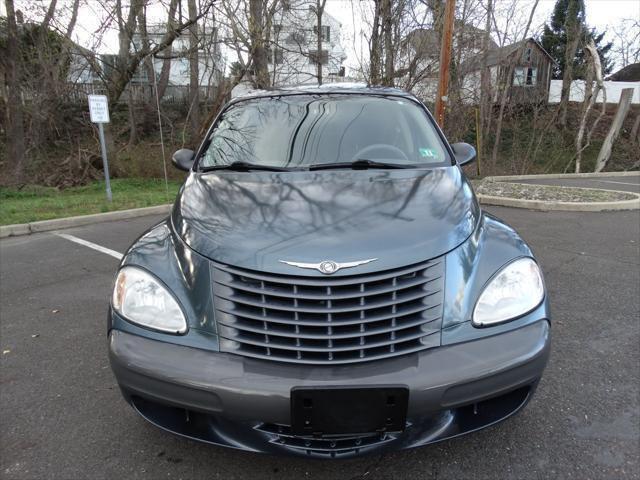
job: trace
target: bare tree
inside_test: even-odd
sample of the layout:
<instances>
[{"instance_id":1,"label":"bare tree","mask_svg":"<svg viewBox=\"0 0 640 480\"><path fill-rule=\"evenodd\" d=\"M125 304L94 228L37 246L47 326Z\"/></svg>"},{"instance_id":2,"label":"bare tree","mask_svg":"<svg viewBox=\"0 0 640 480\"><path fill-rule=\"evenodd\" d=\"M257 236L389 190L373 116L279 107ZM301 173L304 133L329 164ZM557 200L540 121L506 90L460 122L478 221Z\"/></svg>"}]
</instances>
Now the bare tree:
<instances>
[{"instance_id":1,"label":"bare tree","mask_svg":"<svg viewBox=\"0 0 640 480\"><path fill-rule=\"evenodd\" d=\"M596 163L595 172L601 172L606 166L609 160L614 143L618 136L622 127L624 121L630 109L634 90L633 88L626 88L622 90L618 107L609 131L601 147Z\"/></svg>"},{"instance_id":2,"label":"bare tree","mask_svg":"<svg viewBox=\"0 0 640 480\"><path fill-rule=\"evenodd\" d=\"M18 29L16 19L16 13L13 0L5 0L7 13L7 46L4 58L7 89L7 133L8 153L14 164L14 178L17 183L22 183L24 176L24 158L25 154L24 123L22 101L21 75L22 71L21 59L22 53L20 49L21 42L18 37Z\"/></svg>"},{"instance_id":3,"label":"bare tree","mask_svg":"<svg viewBox=\"0 0 640 480\"><path fill-rule=\"evenodd\" d=\"M156 85L158 97L160 98L164 97L169 81L171 68L172 50L173 45L170 43L162 54L163 60L161 70ZM166 30L169 31L176 29L176 23L175 18L178 2L178 0L170 0L166 25ZM156 57L160 56L157 53Z\"/></svg>"},{"instance_id":4,"label":"bare tree","mask_svg":"<svg viewBox=\"0 0 640 480\"><path fill-rule=\"evenodd\" d=\"M578 132L576 138L576 150L575 173L580 173L581 167L582 153L590 144L591 136L599 121L605 113L606 105L606 91L603 78L601 62L594 41L590 38L585 48L589 55L589 73L586 82L589 86L588 90L589 94L585 94L585 104ZM600 92L603 92L602 109L601 113L594 122L588 134L586 143L583 145L584 134L586 129L586 125L589 114L593 107ZM596 84L595 89L591 88L591 84L595 77Z\"/></svg>"},{"instance_id":5,"label":"bare tree","mask_svg":"<svg viewBox=\"0 0 640 480\"><path fill-rule=\"evenodd\" d=\"M201 122L200 117L200 84L199 61L199 37L197 20L198 14L196 0L188 0L188 7L189 19L192 23L189 29L189 70L190 74L189 97L189 118L191 137L197 137Z\"/></svg>"},{"instance_id":6,"label":"bare tree","mask_svg":"<svg viewBox=\"0 0 640 480\"><path fill-rule=\"evenodd\" d=\"M254 87L262 89L270 87L268 67L267 46L268 38L265 34L265 0L249 0L249 28L250 54L254 72L253 79Z\"/></svg>"},{"instance_id":7,"label":"bare tree","mask_svg":"<svg viewBox=\"0 0 640 480\"><path fill-rule=\"evenodd\" d=\"M640 20L629 18L623 20L611 29L614 35L614 43L613 52L619 60L621 67L640 62Z\"/></svg>"},{"instance_id":8,"label":"bare tree","mask_svg":"<svg viewBox=\"0 0 640 480\"><path fill-rule=\"evenodd\" d=\"M488 61L489 47L491 39L491 23L493 12L493 0L488 0L486 9L485 32L482 41L482 67L480 75L480 94L478 130L479 143L478 147L479 163L484 157L483 146L485 137L489 130L490 126L491 115L492 93L490 73L488 66Z\"/></svg>"},{"instance_id":9,"label":"bare tree","mask_svg":"<svg viewBox=\"0 0 640 480\"><path fill-rule=\"evenodd\" d=\"M498 116L496 123L495 135L491 158L492 166L496 166L498 151L500 145L505 108L507 104L508 96L512 83L512 80L515 68L515 63L513 60L507 68L503 86L500 98L500 106ZM522 50L525 45L525 41L529 34L529 30L537 8L539 0L535 0L528 17L527 23L523 33L521 42L522 44L521 48L517 50L517 52L514 58L520 58L522 54Z\"/></svg>"},{"instance_id":10,"label":"bare tree","mask_svg":"<svg viewBox=\"0 0 640 480\"><path fill-rule=\"evenodd\" d=\"M115 106L138 69L145 59L164 52L181 34L195 24L208 13L215 0L208 0L195 17L176 25L165 33L158 43L143 45L137 50L130 49L137 26L137 19L147 0L131 0L128 11L124 11L121 0L116 0L115 15L118 23L119 41L118 59L115 68L111 68L107 74L102 73L102 80L107 91L111 108ZM102 70L95 54L90 51L84 51L86 58L96 72L101 72ZM168 25L174 25L169 20Z\"/></svg>"},{"instance_id":11,"label":"bare tree","mask_svg":"<svg viewBox=\"0 0 640 480\"><path fill-rule=\"evenodd\" d=\"M565 68L563 74L561 96L559 122L563 127L566 126L567 113L567 109L570 93L570 89L573 78L573 65L575 56L580 42L582 31L582 24L580 20L580 4L581 0L569 0L568 10L567 13L565 27L567 34L567 40L565 54Z\"/></svg>"},{"instance_id":12,"label":"bare tree","mask_svg":"<svg viewBox=\"0 0 640 480\"><path fill-rule=\"evenodd\" d=\"M316 61L317 79L318 85L322 85L323 73L323 64L322 53L323 47L322 18L325 10L326 0L316 0L316 3L314 11L316 19L316 23L315 27L317 40L316 41L317 58Z\"/></svg>"}]
</instances>

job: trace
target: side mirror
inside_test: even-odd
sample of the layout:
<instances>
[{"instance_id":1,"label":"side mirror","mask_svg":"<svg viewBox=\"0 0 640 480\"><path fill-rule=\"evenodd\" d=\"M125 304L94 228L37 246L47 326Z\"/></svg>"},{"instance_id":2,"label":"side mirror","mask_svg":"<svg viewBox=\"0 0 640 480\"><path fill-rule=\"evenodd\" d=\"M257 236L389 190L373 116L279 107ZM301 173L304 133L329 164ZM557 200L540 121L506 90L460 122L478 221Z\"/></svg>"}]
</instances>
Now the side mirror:
<instances>
[{"instance_id":1,"label":"side mirror","mask_svg":"<svg viewBox=\"0 0 640 480\"><path fill-rule=\"evenodd\" d=\"M460 142L462 143L456 143L451 146L454 152L454 155L457 163L461 166L468 164L476 160L476 156L477 156L475 148L470 144Z\"/></svg>"},{"instance_id":2,"label":"side mirror","mask_svg":"<svg viewBox=\"0 0 640 480\"><path fill-rule=\"evenodd\" d=\"M193 166L195 158L195 151L188 149L180 149L173 154L172 158L172 162L175 167L180 170L186 171L190 171Z\"/></svg>"}]
</instances>

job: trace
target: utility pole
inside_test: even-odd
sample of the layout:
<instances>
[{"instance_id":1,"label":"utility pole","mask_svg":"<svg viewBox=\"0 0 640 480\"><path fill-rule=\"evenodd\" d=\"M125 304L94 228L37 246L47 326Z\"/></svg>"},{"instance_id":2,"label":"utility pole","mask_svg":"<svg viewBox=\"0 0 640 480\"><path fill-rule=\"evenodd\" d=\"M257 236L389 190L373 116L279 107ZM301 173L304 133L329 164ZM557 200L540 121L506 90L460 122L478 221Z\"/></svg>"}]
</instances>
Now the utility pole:
<instances>
[{"instance_id":1,"label":"utility pole","mask_svg":"<svg viewBox=\"0 0 640 480\"><path fill-rule=\"evenodd\" d=\"M444 124L445 104L448 99L448 89L450 64L452 45L452 41L455 13L455 0L446 0L444 19L443 37L441 44L441 49L439 67L439 77L438 90L435 107L436 120L440 128L444 128Z\"/></svg>"}]
</instances>

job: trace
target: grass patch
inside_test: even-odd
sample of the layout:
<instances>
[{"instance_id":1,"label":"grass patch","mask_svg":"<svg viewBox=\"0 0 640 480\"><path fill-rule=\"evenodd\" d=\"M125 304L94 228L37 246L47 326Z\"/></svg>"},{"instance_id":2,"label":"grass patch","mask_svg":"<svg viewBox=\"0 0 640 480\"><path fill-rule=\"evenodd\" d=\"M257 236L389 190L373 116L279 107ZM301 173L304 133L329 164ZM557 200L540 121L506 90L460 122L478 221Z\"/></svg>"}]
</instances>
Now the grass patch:
<instances>
[{"instance_id":1,"label":"grass patch","mask_svg":"<svg viewBox=\"0 0 640 480\"><path fill-rule=\"evenodd\" d=\"M160 179L113 179L111 183L113 198L112 203L106 202L105 185L104 181L96 182L85 186L69 188L62 190L56 188L31 185L26 186L20 189L0 187L0 225L16 224L51 219L98 213L159 205L173 202L182 182L174 181L169 181L169 194L167 198L164 180Z\"/></svg>"}]
</instances>

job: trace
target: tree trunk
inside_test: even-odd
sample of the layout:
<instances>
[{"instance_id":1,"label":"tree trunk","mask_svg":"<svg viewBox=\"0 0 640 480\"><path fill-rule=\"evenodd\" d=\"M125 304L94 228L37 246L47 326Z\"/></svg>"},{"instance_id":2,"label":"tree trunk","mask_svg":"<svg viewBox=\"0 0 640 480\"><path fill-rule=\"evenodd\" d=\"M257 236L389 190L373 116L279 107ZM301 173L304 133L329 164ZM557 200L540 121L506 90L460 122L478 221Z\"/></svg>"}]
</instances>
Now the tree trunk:
<instances>
[{"instance_id":1,"label":"tree trunk","mask_svg":"<svg viewBox=\"0 0 640 480\"><path fill-rule=\"evenodd\" d=\"M604 87L601 64L599 56L593 39L590 39L586 49L589 54L590 60L590 67L586 84L585 103L582 117L576 140L576 156L575 173L580 173L582 156L582 152L586 149L589 144L589 139L586 145L582 144L583 139L586 127L586 123L590 112L597 99L599 93ZM594 76L596 80L596 86L594 90L592 87L592 83Z\"/></svg>"},{"instance_id":2,"label":"tree trunk","mask_svg":"<svg viewBox=\"0 0 640 480\"><path fill-rule=\"evenodd\" d=\"M478 133L478 166L484 158L482 148L485 138L489 131L490 115L492 100L491 72L487 65L488 61L489 46L491 37L490 32L493 7L493 0L488 0L485 27L482 46L483 50L482 61L482 68L480 74L480 100L479 104L480 112L480 119L477 123Z\"/></svg>"},{"instance_id":3,"label":"tree trunk","mask_svg":"<svg viewBox=\"0 0 640 480\"><path fill-rule=\"evenodd\" d=\"M633 125L630 136L631 140L636 143L640 143L640 114L638 114Z\"/></svg>"},{"instance_id":4,"label":"tree trunk","mask_svg":"<svg viewBox=\"0 0 640 480\"><path fill-rule=\"evenodd\" d=\"M270 86L268 67L267 52L264 35L264 25L263 0L249 0L249 33L251 45L251 49L250 53L254 71L253 80L253 84L254 88L265 89Z\"/></svg>"},{"instance_id":5,"label":"tree trunk","mask_svg":"<svg viewBox=\"0 0 640 480\"><path fill-rule=\"evenodd\" d=\"M605 167L610 157L613 143L618 136L623 123L629 111L634 90L633 88L627 88L622 90L619 105L610 129L603 143L596 162L595 172L601 172Z\"/></svg>"},{"instance_id":6,"label":"tree trunk","mask_svg":"<svg viewBox=\"0 0 640 480\"><path fill-rule=\"evenodd\" d=\"M197 137L200 126L200 105L199 86L200 82L199 73L199 36L197 24L194 20L197 19L198 15L196 0L188 0L189 20L194 21L189 29L189 42L190 52L189 56L190 74L189 103L190 101L190 134L192 140Z\"/></svg>"},{"instance_id":7,"label":"tree trunk","mask_svg":"<svg viewBox=\"0 0 640 480\"><path fill-rule=\"evenodd\" d=\"M128 100L128 108L129 132L129 139L128 143L129 147L134 146L137 142L138 138L137 131L136 117L135 106L135 102L131 91Z\"/></svg>"},{"instance_id":8,"label":"tree trunk","mask_svg":"<svg viewBox=\"0 0 640 480\"><path fill-rule=\"evenodd\" d=\"M146 73L147 79L147 85L149 88L145 89L142 96L146 104L151 103L155 96L152 88L153 80L155 75L154 71L153 58L152 56L146 56L142 62L142 67ZM140 10L138 17L138 29L141 38L143 49L150 50L150 44L147 30L146 19L147 11L146 13L146 6Z\"/></svg>"},{"instance_id":9,"label":"tree trunk","mask_svg":"<svg viewBox=\"0 0 640 480\"><path fill-rule=\"evenodd\" d=\"M164 96L169 82L171 66L172 43L166 49L165 57L167 57L163 61L159 77L158 77L156 86L157 90L158 99L162 99ZM167 24L167 31L174 29L176 27L175 22L175 16L177 8L178 0L170 0Z\"/></svg>"},{"instance_id":10,"label":"tree trunk","mask_svg":"<svg viewBox=\"0 0 640 480\"><path fill-rule=\"evenodd\" d=\"M570 96L570 89L573 78L573 63L580 40L581 34L581 26L578 19L579 7L579 0L569 0L565 25L567 36L567 40L565 52L565 69L563 73L560 108L560 113L559 122L562 127L566 126L567 108Z\"/></svg>"},{"instance_id":11,"label":"tree trunk","mask_svg":"<svg viewBox=\"0 0 640 480\"><path fill-rule=\"evenodd\" d=\"M323 60L322 52L323 48L322 33L322 18L324 11L326 0L316 0L316 13L317 21L316 25L317 37L317 77L318 85L322 85L323 81L323 71L322 58Z\"/></svg>"},{"instance_id":12,"label":"tree trunk","mask_svg":"<svg viewBox=\"0 0 640 480\"><path fill-rule=\"evenodd\" d=\"M21 85L22 57L17 27L13 0L6 0L7 21L6 74L7 102L7 137L9 161L13 163L13 171L15 183L21 184L24 180L24 159L25 155L24 126Z\"/></svg>"},{"instance_id":13,"label":"tree trunk","mask_svg":"<svg viewBox=\"0 0 640 480\"><path fill-rule=\"evenodd\" d=\"M372 30L372 34L370 42L370 61L369 84L372 85L379 85L381 81L381 45L380 34L381 12L382 2L385 0L374 0L374 16Z\"/></svg>"},{"instance_id":14,"label":"tree trunk","mask_svg":"<svg viewBox=\"0 0 640 480\"><path fill-rule=\"evenodd\" d=\"M384 74L382 83L383 85L393 87L394 85L394 63L392 17L392 0L382 0L382 7L381 11L382 15L382 29L384 40Z\"/></svg>"}]
</instances>

